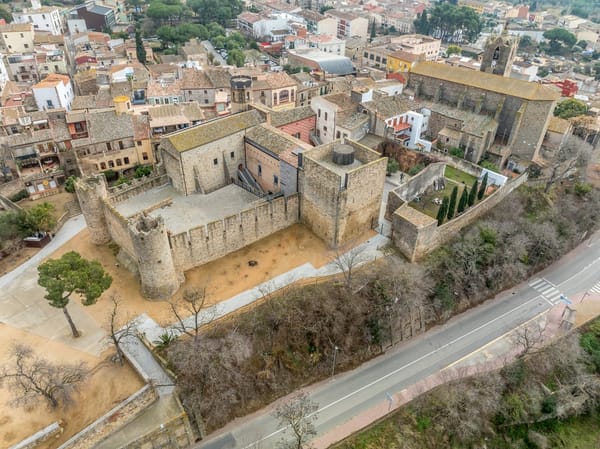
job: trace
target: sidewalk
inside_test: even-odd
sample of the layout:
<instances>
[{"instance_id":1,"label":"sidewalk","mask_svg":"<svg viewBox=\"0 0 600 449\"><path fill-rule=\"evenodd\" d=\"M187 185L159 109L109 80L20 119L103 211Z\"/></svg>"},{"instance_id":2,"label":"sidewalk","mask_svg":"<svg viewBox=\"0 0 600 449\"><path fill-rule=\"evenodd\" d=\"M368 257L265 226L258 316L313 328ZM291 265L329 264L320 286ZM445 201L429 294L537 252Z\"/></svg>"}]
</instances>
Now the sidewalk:
<instances>
[{"instance_id":1,"label":"sidewalk","mask_svg":"<svg viewBox=\"0 0 600 449\"><path fill-rule=\"evenodd\" d=\"M384 400L377 405L332 430L326 434L312 440L312 444L315 449L326 449L332 445L366 428L369 423L373 423L384 418L422 394L442 384L458 379L488 372L499 369L516 359L522 349L517 347L515 341L519 333L526 327L543 329L540 344L548 344L564 335L568 330L569 326L565 326L564 319L568 317L566 304L558 304L524 324L435 374L428 377L414 384L391 397L391 401ZM589 299L583 308L581 303L570 306L575 312L575 328L582 325L600 313L600 295ZM578 320L577 314L578 306L584 310L585 316ZM593 316L589 313L590 309L597 313Z\"/></svg>"}]
</instances>

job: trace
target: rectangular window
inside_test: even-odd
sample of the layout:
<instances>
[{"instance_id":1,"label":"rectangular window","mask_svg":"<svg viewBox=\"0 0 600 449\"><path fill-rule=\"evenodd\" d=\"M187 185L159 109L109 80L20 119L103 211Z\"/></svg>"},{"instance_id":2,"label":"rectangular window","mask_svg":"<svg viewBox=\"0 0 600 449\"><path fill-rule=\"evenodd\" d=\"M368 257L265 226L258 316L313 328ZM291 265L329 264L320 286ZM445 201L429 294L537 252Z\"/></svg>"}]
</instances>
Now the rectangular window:
<instances>
[{"instance_id":1,"label":"rectangular window","mask_svg":"<svg viewBox=\"0 0 600 449\"><path fill-rule=\"evenodd\" d=\"M278 177L277 175L273 175L273 184L276 186L278 186Z\"/></svg>"},{"instance_id":2,"label":"rectangular window","mask_svg":"<svg viewBox=\"0 0 600 449\"><path fill-rule=\"evenodd\" d=\"M148 154L147 152L143 152L142 155L143 160L145 161L149 160Z\"/></svg>"},{"instance_id":3,"label":"rectangular window","mask_svg":"<svg viewBox=\"0 0 600 449\"><path fill-rule=\"evenodd\" d=\"M318 109L318 116L320 119L321 115L321 111L322 110Z\"/></svg>"},{"instance_id":4,"label":"rectangular window","mask_svg":"<svg viewBox=\"0 0 600 449\"><path fill-rule=\"evenodd\" d=\"M108 167L110 168L114 168L114 162L111 160L109 160L108 163Z\"/></svg>"},{"instance_id":5,"label":"rectangular window","mask_svg":"<svg viewBox=\"0 0 600 449\"><path fill-rule=\"evenodd\" d=\"M213 165L216 166L218 165L218 159L216 158L214 159L213 160Z\"/></svg>"},{"instance_id":6,"label":"rectangular window","mask_svg":"<svg viewBox=\"0 0 600 449\"><path fill-rule=\"evenodd\" d=\"M230 152L230 158L233 159L235 158L235 152L231 151L233 152Z\"/></svg>"},{"instance_id":7,"label":"rectangular window","mask_svg":"<svg viewBox=\"0 0 600 449\"><path fill-rule=\"evenodd\" d=\"M329 113L325 112L324 117L325 121L329 120L328 119L328 114Z\"/></svg>"},{"instance_id":8,"label":"rectangular window","mask_svg":"<svg viewBox=\"0 0 600 449\"><path fill-rule=\"evenodd\" d=\"M125 157L123 158L124 164L129 164L130 162L128 157Z\"/></svg>"},{"instance_id":9,"label":"rectangular window","mask_svg":"<svg viewBox=\"0 0 600 449\"><path fill-rule=\"evenodd\" d=\"M119 141L118 144L119 142L119 149L122 150L124 149L124 145L123 141Z\"/></svg>"},{"instance_id":10,"label":"rectangular window","mask_svg":"<svg viewBox=\"0 0 600 449\"><path fill-rule=\"evenodd\" d=\"M117 166L121 166L122 164L122 163L121 159L116 159L116 164Z\"/></svg>"},{"instance_id":11,"label":"rectangular window","mask_svg":"<svg viewBox=\"0 0 600 449\"><path fill-rule=\"evenodd\" d=\"M139 140L136 142L138 146L141 146L142 145L142 141L140 140Z\"/></svg>"},{"instance_id":12,"label":"rectangular window","mask_svg":"<svg viewBox=\"0 0 600 449\"><path fill-rule=\"evenodd\" d=\"M262 167L259 163L258 165L258 176L261 177L262 177Z\"/></svg>"},{"instance_id":13,"label":"rectangular window","mask_svg":"<svg viewBox=\"0 0 600 449\"><path fill-rule=\"evenodd\" d=\"M323 128L324 133L325 132L327 132L327 128L325 125Z\"/></svg>"}]
</instances>

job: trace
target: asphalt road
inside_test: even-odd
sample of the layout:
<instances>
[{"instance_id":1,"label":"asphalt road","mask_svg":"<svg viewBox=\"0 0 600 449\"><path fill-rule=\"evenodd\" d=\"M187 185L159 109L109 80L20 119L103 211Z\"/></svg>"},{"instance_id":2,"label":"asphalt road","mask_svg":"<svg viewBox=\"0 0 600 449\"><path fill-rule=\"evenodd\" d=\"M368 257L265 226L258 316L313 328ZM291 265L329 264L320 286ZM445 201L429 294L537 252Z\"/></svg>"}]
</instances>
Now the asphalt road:
<instances>
[{"instance_id":1,"label":"asphalt road","mask_svg":"<svg viewBox=\"0 0 600 449\"><path fill-rule=\"evenodd\" d=\"M566 255L558 262L526 282L467 312L455 317L443 326L436 328L350 372L342 374L311 389L309 397L320 405L315 424L318 434L322 435L360 413L386 400L388 394L392 395L459 360L558 303L562 294L573 302L579 301L588 290L600 282L600 232L592 238L587 240L574 251ZM231 424L225 429L199 443L195 448L218 449L274 448L283 438L289 438L268 410L259 412L249 418L245 418Z\"/></svg>"}]
</instances>

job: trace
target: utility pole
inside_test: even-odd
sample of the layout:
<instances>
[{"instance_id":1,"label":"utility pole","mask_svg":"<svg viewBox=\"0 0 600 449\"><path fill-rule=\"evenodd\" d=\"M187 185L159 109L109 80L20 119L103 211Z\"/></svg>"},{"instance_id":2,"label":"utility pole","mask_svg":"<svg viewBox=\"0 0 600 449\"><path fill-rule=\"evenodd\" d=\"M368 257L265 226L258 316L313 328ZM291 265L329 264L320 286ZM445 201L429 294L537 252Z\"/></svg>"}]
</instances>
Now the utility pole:
<instances>
[{"instance_id":1,"label":"utility pole","mask_svg":"<svg viewBox=\"0 0 600 449\"><path fill-rule=\"evenodd\" d=\"M334 377L336 364L337 353L339 349L335 344L334 346L334 351L332 364L332 368L331 377Z\"/></svg>"}]
</instances>

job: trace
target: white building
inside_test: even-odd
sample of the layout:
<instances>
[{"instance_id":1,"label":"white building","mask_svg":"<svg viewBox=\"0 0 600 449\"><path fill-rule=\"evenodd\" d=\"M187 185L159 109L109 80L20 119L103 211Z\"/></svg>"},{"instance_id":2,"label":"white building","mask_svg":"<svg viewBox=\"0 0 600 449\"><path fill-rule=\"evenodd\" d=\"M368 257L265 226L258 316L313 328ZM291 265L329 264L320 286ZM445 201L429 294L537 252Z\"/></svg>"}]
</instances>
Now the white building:
<instances>
[{"instance_id":1,"label":"white building","mask_svg":"<svg viewBox=\"0 0 600 449\"><path fill-rule=\"evenodd\" d=\"M10 78L6 67L3 58L0 58L0 92L2 92L7 82Z\"/></svg>"},{"instance_id":2,"label":"white building","mask_svg":"<svg viewBox=\"0 0 600 449\"><path fill-rule=\"evenodd\" d=\"M38 9L26 9L22 12L13 12L13 18L15 23L29 23L33 24L34 31L45 31L49 32L53 35L60 35L64 34L64 28L59 8L53 7L45 6Z\"/></svg>"},{"instance_id":3,"label":"white building","mask_svg":"<svg viewBox=\"0 0 600 449\"><path fill-rule=\"evenodd\" d=\"M60 74L51 74L43 80L32 87L32 90L39 110L44 110L62 108L70 111L74 97L74 93L69 76Z\"/></svg>"}]
</instances>

